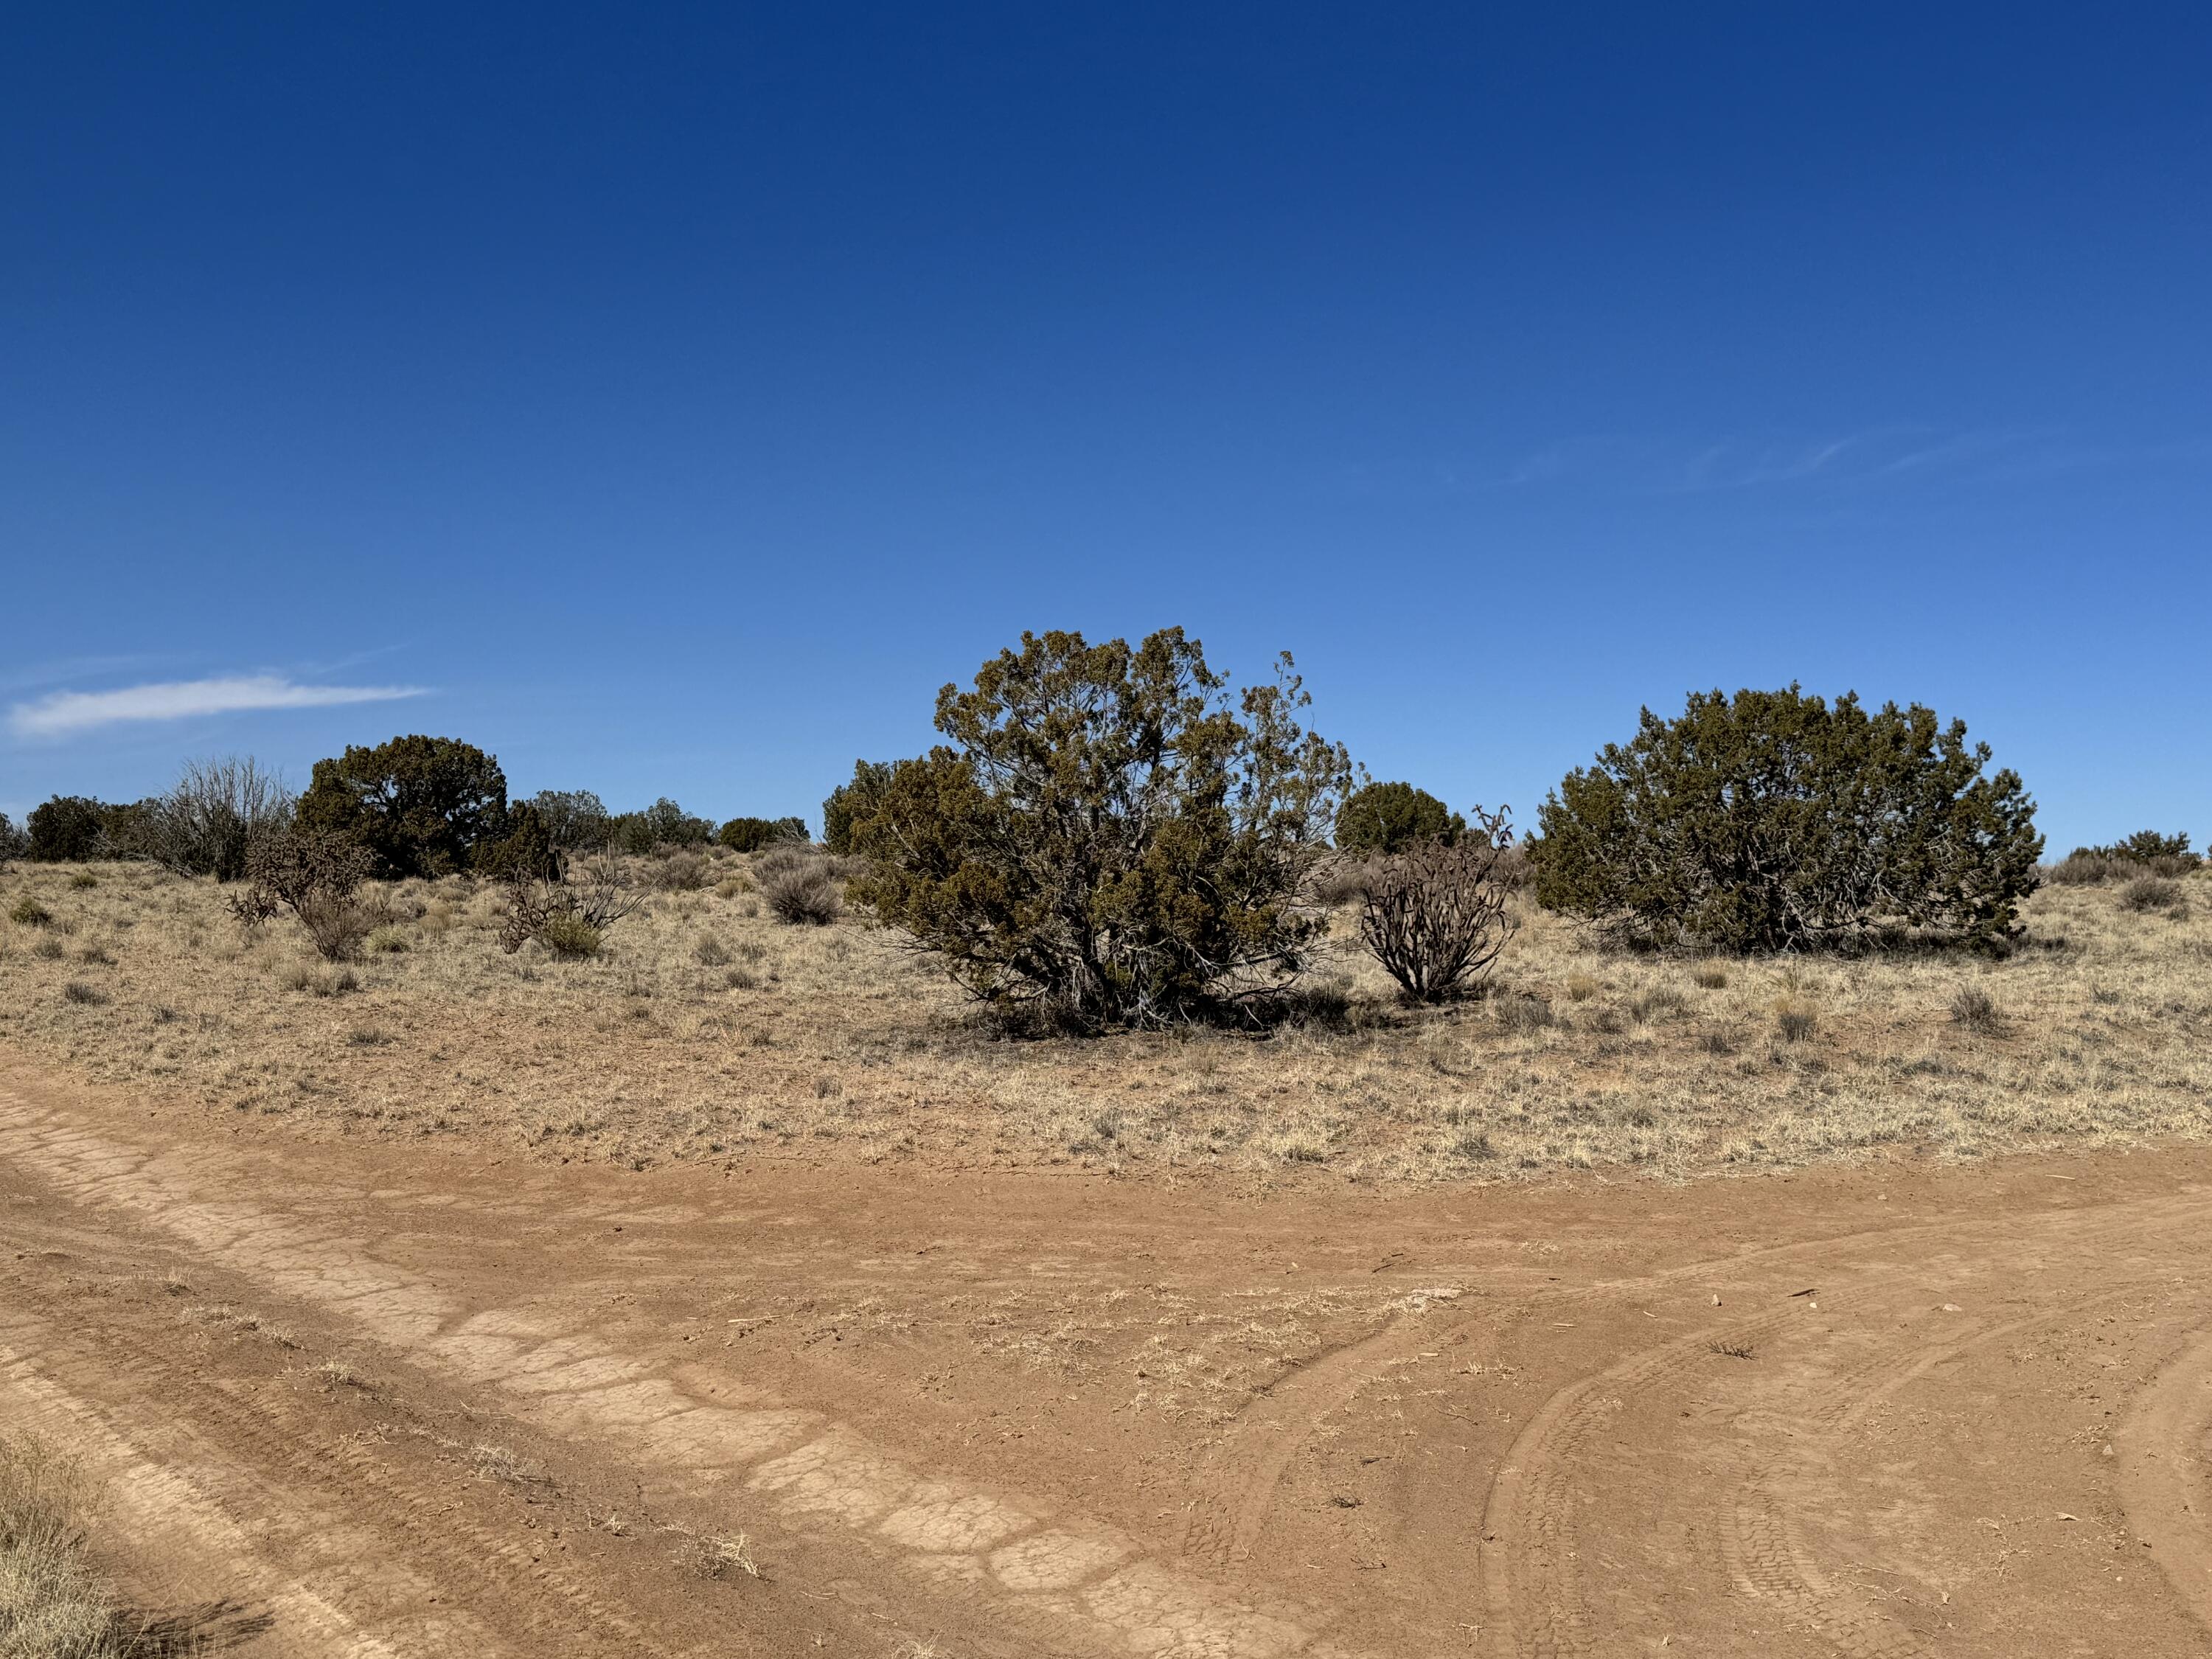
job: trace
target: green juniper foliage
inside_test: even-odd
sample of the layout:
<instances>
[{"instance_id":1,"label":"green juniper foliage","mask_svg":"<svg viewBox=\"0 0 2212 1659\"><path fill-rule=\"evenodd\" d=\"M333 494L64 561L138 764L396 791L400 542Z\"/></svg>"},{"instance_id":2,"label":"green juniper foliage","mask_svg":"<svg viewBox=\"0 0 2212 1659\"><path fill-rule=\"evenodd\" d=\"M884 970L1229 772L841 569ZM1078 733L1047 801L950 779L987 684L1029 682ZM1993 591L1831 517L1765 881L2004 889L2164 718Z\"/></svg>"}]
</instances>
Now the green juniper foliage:
<instances>
[{"instance_id":1,"label":"green juniper foliage","mask_svg":"<svg viewBox=\"0 0 2212 1659\"><path fill-rule=\"evenodd\" d=\"M893 767L872 811L853 825L853 845L871 861L852 896L945 958L950 973L975 994L1001 1006L1031 1005L1070 1030L1169 1024L1248 1008L1289 984L1324 924L1297 899L1352 779L1348 756L1298 724L1308 702L1286 653L1273 684L1248 689L1233 706L1199 645L1176 628L1153 634L1135 648L1119 640L1092 646L1077 633L1032 635L981 668L972 690L942 689L934 723L949 742Z\"/></svg>"},{"instance_id":2,"label":"green juniper foliage","mask_svg":"<svg viewBox=\"0 0 2212 1659\"><path fill-rule=\"evenodd\" d=\"M614 820L598 795L587 790L563 791L547 790L540 792L527 803L537 813L556 849L569 853L605 848L610 842Z\"/></svg>"},{"instance_id":3,"label":"green juniper foliage","mask_svg":"<svg viewBox=\"0 0 2212 1659\"><path fill-rule=\"evenodd\" d=\"M479 872L507 880L538 880L557 884L562 879L566 856L556 842L544 816L534 802L526 801L513 806L507 814L506 836L498 842L479 849L474 863Z\"/></svg>"},{"instance_id":4,"label":"green juniper foliage","mask_svg":"<svg viewBox=\"0 0 2212 1659\"><path fill-rule=\"evenodd\" d=\"M26 858L45 862L83 862L104 856L103 831L119 809L94 799L56 795L30 811L27 819Z\"/></svg>"},{"instance_id":5,"label":"green juniper foliage","mask_svg":"<svg viewBox=\"0 0 2212 1659\"><path fill-rule=\"evenodd\" d=\"M1905 929L1922 936L1987 945L2016 933L2019 905L2035 888L2042 839L2033 828L2033 803L2011 770L1985 775L1987 744L1968 745L1962 721L1945 726L1923 706L1868 714L1851 694L1830 704L1793 686L1784 691L1692 694L1684 714L1668 722L1644 709L1638 734L1626 745L1607 745L1593 766L1571 773L1544 805L1530 852L1539 902L1641 942L1757 951L1844 946Z\"/></svg>"},{"instance_id":6,"label":"green juniper foliage","mask_svg":"<svg viewBox=\"0 0 2212 1659\"><path fill-rule=\"evenodd\" d=\"M1335 844L1340 850L1358 857L1395 854L1430 842L1455 842L1466 830L1465 819L1426 792L1404 782L1369 783L1352 794L1339 812L1335 827Z\"/></svg>"},{"instance_id":7,"label":"green juniper foliage","mask_svg":"<svg viewBox=\"0 0 2212 1659\"><path fill-rule=\"evenodd\" d=\"M709 820L689 814L673 799L664 796L642 811L623 814L613 821L612 843L624 852L644 856L664 846L701 846L714 839L715 825Z\"/></svg>"},{"instance_id":8,"label":"green juniper foliage","mask_svg":"<svg viewBox=\"0 0 2212 1659\"><path fill-rule=\"evenodd\" d=\"M295 805L296 820L302 827L349 836L374 854L374 874L381 878L441 875L468 870L480 848L488 853L505 834L507 781L495 757L460 740L411 734L372 748L349 745L340 757L316 762L308 788Z\"/></svg>"},{"instance_id":9,"label":"green juniper foliage","mask_svg":"<svg viewBox=\"0 0 2212 1659\"><path fill-rule=\"evenodd\" d=\"M830 852L848 854L853 851L854 825L873 811L888 787L892 769L889 763L856 761L851 781L837 787L823 802L823 842Z\"/></svg>"},{"instance_id":10,"label":"green juniper foliage","mask_svg":"<svg viewBox=\"0 0 2212 1659\"><path fill-rule=\"evenodd\" d=\"M805 822L797 816L780 818L735 817L722 824L715 838L721 846L742 853L757 852L772 845L804 842L808 839Z\"/></svg>"},{"instance_id":11,"label":"green juniper foliage","mask_svg":"<svg viewBox=\"0 0 2212 1659\"><path fill-rule=\"evenodd\" d=\"M2191 849L2191 838L2187 833L2166 834L2146 830L2138 831L2116 844L2075 848L2069 857L2082 860L2097 859L2122 860L2151 866L2170 863L2193 867L2199 860Z\"/></svg>"}]
</instances>

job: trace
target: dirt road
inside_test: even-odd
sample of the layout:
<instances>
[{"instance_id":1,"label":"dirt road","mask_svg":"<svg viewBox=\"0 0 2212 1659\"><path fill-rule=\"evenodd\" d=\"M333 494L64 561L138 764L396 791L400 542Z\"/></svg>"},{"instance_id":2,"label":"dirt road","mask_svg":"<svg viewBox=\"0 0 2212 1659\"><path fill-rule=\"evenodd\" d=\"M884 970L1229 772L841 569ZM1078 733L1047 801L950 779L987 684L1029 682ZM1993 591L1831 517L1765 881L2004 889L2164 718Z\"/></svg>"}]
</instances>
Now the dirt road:
<instances>
[{"instance_id":1,"label":"dirt road","mask_svg":"<svg viewBox=\"0 0 2212 1659\"><path fill-rule=\"evenodd\" d=\"M118 1567L140 1596L248 1655L2203 1655L2212 1642L2212 1155L2192 1152L1926 1170L1899 1163L1680 1187L1600 1182L1387 1194L1314 1185L1288 1194L881 1165L617 1171L404 1147L309 1145L15 1069L0 1070L0 1416L78 1446L114 1478Z\"/></svg>"}]
</instances>

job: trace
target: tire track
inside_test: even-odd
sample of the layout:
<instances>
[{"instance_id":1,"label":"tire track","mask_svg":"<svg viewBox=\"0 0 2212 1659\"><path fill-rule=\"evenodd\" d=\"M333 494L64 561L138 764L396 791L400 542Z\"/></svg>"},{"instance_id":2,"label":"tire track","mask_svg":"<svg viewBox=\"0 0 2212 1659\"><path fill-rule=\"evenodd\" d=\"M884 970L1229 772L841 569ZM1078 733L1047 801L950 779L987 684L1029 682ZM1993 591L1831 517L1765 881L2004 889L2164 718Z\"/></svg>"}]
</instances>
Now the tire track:
<instances>
[{"instance_id":1,"label":"tire track","mask_svg":"<svg viewBox=\"0 0 2212 1659\"><path fill-rule=\"evenodd\" d=\"M1055 1655L1146 1653L1165 1659L1271 1659L1311 1648L1328 1620L1304 1610L1255 1606L1155 1558L1107 1528L917 1467L814 1411L757 1403L744 1409L697 1399L653 1363L623 1354L592 1334L498 1309L472 1312L434 1284L323 1223L307 1224L214 1191L222 1176L187 1160L163 1160L82 1130L67 1118L0 1088L0 1126L17 1168L37 1167L51 1186L83 1205L125 1213L161 1230L220 1265L350 1322L402 1358L495 1390L562 1441L615 1446L634 1467L681 1481L718 1471L786 1527L904 1579L898 1606L947 1604L971 1613L975 1628L1021 1634ZM579 1613L564 1627L545 1626L552 1652L581 1651L563 1638L611 1630L629 1655L662 1654L619 1609L548 1582L544 1601ZM409 1547L437 1561L445 1547L436 1528L415 1522L406 1492L392 1486L379 1461L356 1452L348 1472L410 1518L400 1525ZM227 1435L282 1460L251 1412L203 1395L197 1407ZM522 1566L501 1540L470 1532L468 1553ZM156 1360L132 1358L147 1389L167 1387Z\"/></svg>"},{"instance_id":2,"label":"tire track","mask_svg":"<svg viewBox=\"0 0 2212 1659\"><path fill-rule=\"evenodd\" d=\"M2130 1526L2151 1547L2153 1555L2192 1615L2212 1643L2212 1337L2200 1323L2189 1346L2145 1389L2114 1438L2118 1487Z\"/></svg>"},{"instance_id":3,"label":"tire track","mask_svg":"<svg viewBox=\"0 0 2212 1659\"><path fill-rule=\"evenodd\" d=\"M1493 1480L1484 1514L1483 1579L1492 1625L1505 1649L1527 1659L1564 1659L1593 1651L1591 1626L1582 1594L1577 1562L1580 1498L1570 1468L1591 1435L1625 1410L1628 1398L1666 1386L1707 1358L1714 1343L1753 1344L1793 1317L1786 1310L1710 1327L1651 1348L1553 1394L1517 1437Z\"/></svg>"}]
</instances>

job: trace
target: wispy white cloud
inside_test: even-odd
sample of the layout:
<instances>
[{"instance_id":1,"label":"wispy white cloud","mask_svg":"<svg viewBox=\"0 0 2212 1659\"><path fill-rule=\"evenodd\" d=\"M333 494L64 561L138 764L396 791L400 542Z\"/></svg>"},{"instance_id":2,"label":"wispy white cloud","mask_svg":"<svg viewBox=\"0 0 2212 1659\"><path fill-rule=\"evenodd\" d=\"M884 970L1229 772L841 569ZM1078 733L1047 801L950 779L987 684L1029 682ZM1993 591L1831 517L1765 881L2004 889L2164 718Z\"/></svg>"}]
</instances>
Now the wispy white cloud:
<instances>
[{"instance_id":1,"label":"wispy white cloud","mask_svg":"<svg viewBox=\"0 0 2212 1659\"><path fill-rule=\"evenodd\" d=\"M279 676L264 674L141 684L99 692L60 691L10 707L9 725L17 735L33 737L58 737L121 722L160 720L247 711L333 706L400 699L422 695L426 688L410 686L351 686L301 684Z\"/></svg>"}]
</instances>

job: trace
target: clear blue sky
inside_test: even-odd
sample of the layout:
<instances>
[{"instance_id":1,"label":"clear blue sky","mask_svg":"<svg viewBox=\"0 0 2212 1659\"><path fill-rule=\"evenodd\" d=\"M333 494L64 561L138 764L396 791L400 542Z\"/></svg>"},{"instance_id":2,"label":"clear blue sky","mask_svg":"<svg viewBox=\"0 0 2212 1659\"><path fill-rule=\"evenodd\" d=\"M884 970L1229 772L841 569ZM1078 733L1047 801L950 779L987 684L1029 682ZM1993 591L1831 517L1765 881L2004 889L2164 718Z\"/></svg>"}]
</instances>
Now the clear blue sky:
<instances>
[{"instance_id":1,"label":"clear blue sky","mask_svg":"<svg viewBox=\"0 0 2212 1659\"><path fill-rule=\"evenodd\" d=\"M0 808L17 814L54 790L135 798L191 754L252 751L302 781L316 757L410 730L460 735L498 753L516 790L589 786L621 807L666 793L710 815L807 813L860 757L921 750L934 692L1030 626L1129 635L1180 622L1239 674L1295 651L1324 727L1381 775L1532 813L1559 774L1692 688L1803 684L1959 714L2030 782L2057 848L2151 825L2211 833L2212 15L2201 7L1756 4L1520 5L23 6L0 61Z\"/></svg>"}]
</instances>

